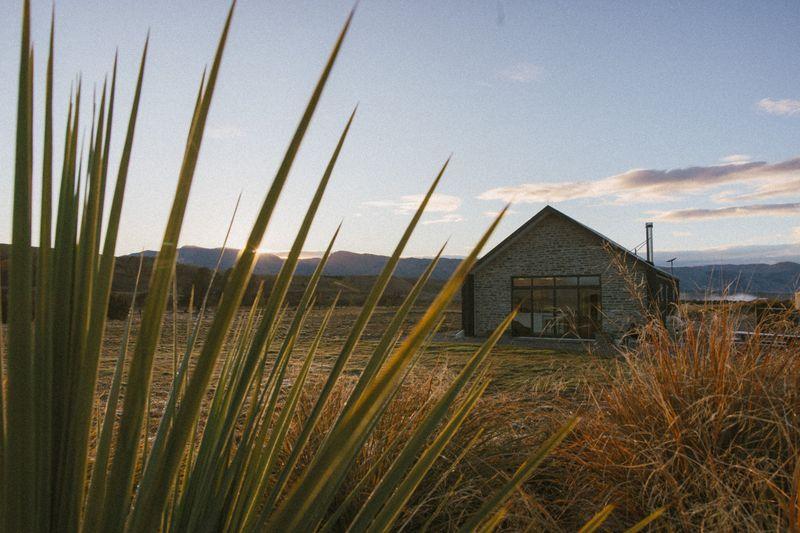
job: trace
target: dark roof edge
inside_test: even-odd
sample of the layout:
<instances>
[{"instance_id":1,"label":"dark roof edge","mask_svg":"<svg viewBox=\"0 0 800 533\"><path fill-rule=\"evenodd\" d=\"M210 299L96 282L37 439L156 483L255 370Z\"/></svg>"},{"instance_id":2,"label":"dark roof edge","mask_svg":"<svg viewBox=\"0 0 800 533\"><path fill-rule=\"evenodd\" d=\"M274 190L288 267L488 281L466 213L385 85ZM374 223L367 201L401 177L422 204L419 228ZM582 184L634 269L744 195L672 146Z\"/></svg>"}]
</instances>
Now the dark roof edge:
<instances>
[{"instance_id":1,"label":"dark roof edge","mask_svg":"<svg viewBox=\"0 0 800 533\"><path fill-rule=\"evenodd\" d=\"M504 249L519 237L535 226L540 221L547 216L551 214L557 215L574 224L586 230L612 247L622 252L627 256L640 263L647 268L653 270L658 274L677 281L677 277L655 265L650 263L643 258L633 253L629 250L606 236L549 205L547 205L538 212L478 260L473 267L473 271L480 269L486 264L490 263L495 255Z\"/></svg>"}]
</instances>

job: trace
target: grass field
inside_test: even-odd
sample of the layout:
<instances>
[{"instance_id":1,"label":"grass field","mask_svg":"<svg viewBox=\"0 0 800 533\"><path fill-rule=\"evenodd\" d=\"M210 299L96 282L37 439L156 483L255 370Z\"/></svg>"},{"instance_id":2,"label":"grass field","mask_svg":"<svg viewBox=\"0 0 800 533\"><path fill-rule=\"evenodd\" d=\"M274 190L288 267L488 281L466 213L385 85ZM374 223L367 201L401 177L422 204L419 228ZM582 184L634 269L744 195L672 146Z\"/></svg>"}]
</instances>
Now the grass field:
<instances>
[{"instance_id":1,"label":"grass field","mask_svg":"<svg viewBox=\"0 0 800 533\"><path fill-rule=\"evenodd\" d=\"M541 388L543 383L559 383L563 390L577 390L588 383L598 383L606 378L606 373L613 365L611 359L587 353L541 349L515 345L502 344L494 348L490 373L492 382L488 392L525 394L525 390ZM439 333L418 361L416 372L447 369L453 372L459 370L476 349L476 344L443 341L460 328L460 311L452 310L447 312ZM356 307L343 307L336 310L323 338L312 368L312 374L326 374L360 309ZM173 349L173 316L168 312L164 322L162 337L154 364L154 406L160 405L172 379ZM391 307L383 307L376 310L345 372L352 375L358 373L396 310ZM99 372L100 391L106 388L112 377L125 321L109 321L107 328L107 335ZM324 314L324 309L315 309L311 314L295 350L297 354L304 354ZM177 316L176 340L180 356L186 343L189 315L180 311ZM272 351L276 351L291 316L286 316ZM411 312L406 328L410 327L420 316L424 309L416 309ZM212 316L206 316L205 326L211 322ZM138 322L135 318L134 329Z\"/></svg>"},{"instance_id":2,"label":"grass field","mask_svg":"<svg viewBox=\"0 0 800 533\"><path fill-rule=\"evenodd\" d=\"M430 488L423 487L401 522L407 522L409 527L450 527L459 522L511 474L517 465L555 430L567 412L579 410L592 386L604 382L615 365L613 359L585 353L563 352L502 344L494 348L489 374L492 381L478 406L430 476L435 481L475 435L482 435L444 484ZM378 480L378 472L370 472L370 465L389 461L381 453L413 428L413 422L444 389L477 348L477 344L442 341L460 328L460 313L456 309L447 312L436 339L428 344L381 424L362 452L342 494L358 490L368 497L371 483L359 484L367 474ZM149 427L152 441L172 382L174 332L179 358L186 343L189 314L180 312L174 330L172 313L167 313L154 365ZM306 389L305 405L309 406L321 381L328 372L360 308L343 306L335 311L314 362ZM377 309L341 379L341 384L331 401L329 420L323 422L315 439L321 438L393 314L396 308L383 307ZM514 530L546 522L550 528L559 527L563 520L552 517L539 505L532 505L527 495L520 493L513 500L506 527ZM99 411L111 380L125 322L110 320L99 371ZM318 308L311 313L298 344L286 384L291 382L324 312ZM407 328L422 315L423 309L415 309L409 318ZM282 331L287 327L291 312L283 320ZM272 347L280 346L282 330Z\"/></svg>"}]
</instances>

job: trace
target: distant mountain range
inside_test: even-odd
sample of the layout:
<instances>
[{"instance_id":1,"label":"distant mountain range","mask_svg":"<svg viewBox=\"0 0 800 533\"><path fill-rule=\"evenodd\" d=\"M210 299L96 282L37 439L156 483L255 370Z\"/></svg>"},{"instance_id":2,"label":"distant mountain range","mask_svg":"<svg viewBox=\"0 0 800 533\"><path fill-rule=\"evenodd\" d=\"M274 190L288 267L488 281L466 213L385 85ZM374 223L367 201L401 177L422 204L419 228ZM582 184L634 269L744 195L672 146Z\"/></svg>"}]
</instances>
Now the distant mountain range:
<instances>
[{"instance_id":1,"label":"distant mountain range","mask_svg":"<svg viewBox=\"0 0 800 533\"><path fill-rule=\"evenodd\" d=\"M744 294L767 297L788 297L800 288L800 264L793 262L781 262L773 264L711 265L684 267L676 267L673 272L680 280L682 294L686 297L698 297L708 293L719 294L723 292Z\"/></svg>"},{"instance_id":2,"label":"distant mountain range","mask_svg":"<svg viewBox=\"0 0 800 533\"><path fill-rule=\"evenodd\" d=\"M356 253L345 251L336 251L330 255L323 274L330 276L378 276L389 258L381 255ZM185 264L214 269L222 250L218 248L205 248L193 246L182 246L178 252L178 261ZM417 278L430 262L431 258L420 258L406 257L399 260L394 276L401 278ZM285 259L276 254L264 253L258 257L254 272L260 275L274 275L278 273ZM442 257L432 275L433 279L447 279L460 262L460 258ZM296 272L300 276L311 275L319 263L320 257L310 257L299 260ZM221 270L227 270L234 265L238 253L237 249L226 249L221 260ZM144 252L146 257L154 257L157 252L150 250ZM138 257L138 253L129 255Z\"/></svg>"},{"instance_id":3,"label":"distant mountain range","mask_svg":"<svg viewBox=\"0 0 800 533\"><path fill-rule=\"evenodd\" d=\"M800 262L784 261L771 264L762 263L707 265L674 267L674 274L679 278L683 297L692 299L723 292L780 298L790 297L796 290L800 290ZM388 256L338 251L332 254L324 271L327 276L346 278L377 276L388 260ZM184 246L179 249L179 263L191 267L212 269L218 260L220 249L205 248L193 246ZM429 263L430 258L406 258L400 259L394 275L396 279L416 279ZM267 253L260 255L255 268L255 274L262 276L275 276L285 260L280 255ZM462 259L457 257L442 257L434 272L432 278L438 282L447 279ZM301 277L310 275L319 263L319 257L308 257L315 254L309 254L298 262L297 273ZM7 286L8 258L8 245L0 243L0 261L2 268L2 285ZM239 250L225 250L221 265L223 271L232 268ZM145 257L155 257L156 251L144 251ZM138 257L137 253L125 257L132 259ZM658 265L668 272L669 266ZM118 261L118 269L123 266Z\"/></svg>"},{"instance_id":4,"label":"distant mountain range","mask_svg":"<svg viewBox=\"0 0 800 533\"><path fill-rule=\"evenodd\" d=\"M787 297L800 288L800 263L786 261L773 264L734 264L676 267L673 272L680 280L682 293L688 297L699 297L709 293L718 294L724 290L733 293L745 293L757 296ZM331 254L324 273L329 276L377 276L388 260L388 256L338 251ZM179 249L179 262L200 267L213 268L218 260L220 249L185 246ZM431 258L401 258L395 272L395 278L416 278L421 274ZM255 268L256 275L276 275L284 261L280 255L264 253L260 255ZM432 277L439 280L448 278L460 262L460 258L442 257ZM297 275L310 275L319 263L319 257L307 257L298 262ZM232 267L239 250L225 250L221 265L222 270ZM145 251L147 257L155 256L156 251ZM665 270L669 271L669 267L661 266Z\"/></svg>"},{"instance_id":5,"label":"distant mountain range","mask_svg":"<svg viewBox=\"0 0 800 533\"><path fill-rule=\"evenodd\" d=\"M784 262L791 262L800 263L800 245L791 243L783 244L769 244L737 245L703 249L661 250L655 249L655 259L658 264L662 264L672 258L676 258L676 266L735 265L748 265L760 263L773 264Z\"/></svg>"}]
</instances>

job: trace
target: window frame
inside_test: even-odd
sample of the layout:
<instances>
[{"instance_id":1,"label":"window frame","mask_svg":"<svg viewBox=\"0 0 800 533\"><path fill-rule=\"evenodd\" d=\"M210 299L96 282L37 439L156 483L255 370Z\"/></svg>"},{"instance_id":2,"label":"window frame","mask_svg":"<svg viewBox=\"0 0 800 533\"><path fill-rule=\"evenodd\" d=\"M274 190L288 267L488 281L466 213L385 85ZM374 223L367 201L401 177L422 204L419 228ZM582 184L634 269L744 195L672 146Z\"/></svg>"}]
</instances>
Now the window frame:
<instances>
[{"instance_id":1,"label":"window frame","mask_svg":"<svg viewBox=\"0 0 800 533\"><path fill-rule=\"evenodd\" d=\"M514 292L528 289L531 311L527 312L530 317L530 335L515 335L512 328L508 328L511 335L518 338L531 338L560 339L567 338L579 340L593 340L597 338L597 333L602 332L602 299L603 291L602 274L560 274L558 275L540 275L536 276L524 275L515 275L510 277L510 307L513 311L515 305ZM555 331L560 329L557 323L537 334L533 330L533 316L534 302L533 293L534 289L539 290L550 289L552 307L556 315L558 308L557 289L574 289L578 307L577 311L580 312L581 296L581 290L588 290L597 291L599 296L598 319L593 328L594 334L589 337L581 337L579 325L574 330L559 334ZM575 278L575 284L557 284L558 278ZM581 284L581 278L597 278L597 284ZM514 285L516 279L525 279L529 280L527 287ZM550 279L552 284L535 284L536 280ZM584 318L589 319L591 315L587 314ZM575 315L579 319L583 315Z\"/></svg>"}]
</instances>

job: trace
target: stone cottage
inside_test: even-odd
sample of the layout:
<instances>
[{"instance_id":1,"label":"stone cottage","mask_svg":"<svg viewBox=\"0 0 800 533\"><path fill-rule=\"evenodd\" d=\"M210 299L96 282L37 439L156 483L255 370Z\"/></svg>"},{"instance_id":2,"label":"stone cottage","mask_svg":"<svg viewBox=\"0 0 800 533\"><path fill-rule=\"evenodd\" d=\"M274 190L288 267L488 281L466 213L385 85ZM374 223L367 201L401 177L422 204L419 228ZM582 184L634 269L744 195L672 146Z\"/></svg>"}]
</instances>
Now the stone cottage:
<instances>
[{"instance_id":1,"label":"stone cottage","mask_svg":"<svg viewBox=\"0 0 800 533\"><path fill-rule=\"evenodd\" d=\"M647 225L647 256L642 258L597 232L550 206L546 206L477 262L462 288L462 326L467 336L486 336L497 327L516 305L520 306L519 312L510 329L511 336L559 339L617 339L641 321L646 310L666 318L678 296L678 280L652 263L652 224Z\"/></svg>"}]
</instances>

